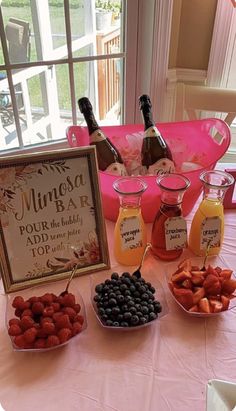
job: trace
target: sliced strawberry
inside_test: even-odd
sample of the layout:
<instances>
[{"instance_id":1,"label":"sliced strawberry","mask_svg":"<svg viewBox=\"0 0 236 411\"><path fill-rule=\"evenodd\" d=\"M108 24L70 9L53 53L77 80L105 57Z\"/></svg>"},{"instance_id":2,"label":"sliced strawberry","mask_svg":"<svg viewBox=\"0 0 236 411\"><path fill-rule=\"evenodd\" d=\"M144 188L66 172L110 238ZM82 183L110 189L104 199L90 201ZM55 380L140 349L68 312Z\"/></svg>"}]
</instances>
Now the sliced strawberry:
<instances>
[{"instance_id":1,"label":"sliced strawberry","mask_svg":"<svg viewBox=\"0 0 236 411\"><path fill-rule=\"evenodd\" d=\"M199 309L197 304L193 306L189 309L189 312L199 312Z\"/></svg>"},{"instance_id":2,"label":"sliced strawberry","mask_svg":"<svg viewBox=\"0 0 236 411\"><path fill-rule=\"evenodd\" d=\"M230 279L226 279L228 280L224 280L222 284L222 293L225 294L232 294L236 289L236 280Z\"/></svg>"},{"instance_id":3,"label":"sliced strawberry","mask_svg":"<svg viewBox=\"0 0 236 411\"><path fill-rule=\"evenodd\" d=\"M193 295L193 302L194 304L198 304L198 303L201 299L205 297L205 289L202 287L198 289Z\"/></svg>"},{"instance_id":4,"label":"sliced strawberry","mask_svg":"<svg viewBox=\"0 0 236 411\"><path fill-rule=\"evenodd\" d=\"M175 282L183 282L185 279L190 278L191 278L191 275L189 271L182 270L181 272L173 274L171 278L172 281Z\"/></svg>"},{"instance_id":5,"label":"sliced strawberry","mask_svg":"<svg viewBox=\"0 0 236 411\"><path fill-rule=\"evenodd\" d=\"M176 298L181 305L188 310L190 308L194 305L193 302L193 293L191 290L187 289L179 289L175 288L174 287L173 292Z\"/></svg>"},{"instance_id":6,"label":"sliced strawberry","mask_svg":"<svg viewBox=\"0 0 236 411\"><path fill-rule=\"evenodd\" d=\"M186 279L182 282L182 286L187 289L192 289L192 281L190 279Z\"/></svg>"},{"instance_id":7,"label":"sliced strawberry","mask_svg":"<svg viewBox=\"0 0 236 411\"><path fill-rule=\"evenodd\" d=\"M209 275L213 275L217 277L218 277L218 273L217 270L216 270L209 264L206 271L208 276L209 273Z\"/></svg>"},{"instance_id":8,"label":"sliced strawberry","mask_svg":"<svg viewBox=\"0 0 236 411\"><path fill-rule=\"evenodd\" d=\"M192 275L192 276L191 280L194 285L201 286L203 285L205 279L204 276L198 275Z\"/></svg>"},{"instance_id":9,"label":"sliced strawberry","mask_svg":"<svg viewBox=\"0 0 236 411\"><path fill-rule=\"evenodd\" d=\"M222 269L220 273L219 272L219 276L225 279L230 279L233 272L232 270L228 269Z\"/></svg>"},{"instance_id":10,"label":"sliced strawberry","mask_svg":"<svg viewBox=\"0 0 236 411\"><path fill-rule=\"evenodd\" d=\"M191 260L187 258L188 259L185 259L179 263L178 268L182 268L182 269L187 271L191 271L192 264L191 266Z\"/></svg>"},{"instance_id":11,"label":"sliced strawberry","mask_svg":"<svg viewBox=\"0 0 236 411\"><path fill-rule=\"evenodd\" d=\"M205 297L201 299L198 304L199 307L199 311L203 313L211 313L210 305L209 300Z\"/></svg>"},{"instance_id":12,"label":"sliced strawberry","mask_svg":"<svg viewBox=\"0 0 236 411\"><path fill-rule=\"evenodd\" d=\"M220 301L216 299L209 299L209 302L211 306L214 313L221 312L223 308L223 303Z\"/></svg>"},{"instance_id":13,"label":"sliced strawberry","mask_svg":"<svg viewBox=\"0 0 236 411\"><path fill-rule=\"evenodd\" d=\"M222 311L228 310L229 306L230 300L229 298L223 295L221 295L222 309Z\"/></svg>"},{"instance_id":14,"label":"sliced strawberry","mask_svg":"<svg viewBox=\"0 0 236 411\"><path fill-rule=\"evenodd\" d=\"M214 274L209 274L206 278L203 283L203 287L205 288L206 295L216 295L221 293L221 284L219 280L218 276L212 275Z\"/></svg>"}]
</instances>

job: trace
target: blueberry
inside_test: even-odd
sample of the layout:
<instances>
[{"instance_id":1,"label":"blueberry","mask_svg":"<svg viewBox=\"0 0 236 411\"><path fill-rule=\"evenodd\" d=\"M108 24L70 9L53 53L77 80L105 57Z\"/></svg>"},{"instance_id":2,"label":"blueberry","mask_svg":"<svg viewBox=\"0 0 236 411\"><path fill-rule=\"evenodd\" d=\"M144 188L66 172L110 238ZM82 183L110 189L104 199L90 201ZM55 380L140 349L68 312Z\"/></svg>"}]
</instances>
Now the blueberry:
<instances>
[{"instance_id":1,"label":"blueberry","mask_svg":"<svg viewBox=\"0 0 236 411\"><path fill-rule=\"evenodd\" d=\"M129 289L131 293L134 293L136 291L136 287L133 285L131 285Z\"/></svg>"},{"instance_id":2,"label":"blueberry","mask_svg":"<svg viewBox=\"0 0 236 411\"><path fill-rule=\"evenodd\" d=\"M148 304L149 313L150 312L154 312L154 305L152 304Z\"/></svg>"},{"instance_id":3,"label":"blueberry","mask_svg":"<svg viewBox=\"0 0 236 411\"><path fill-rule=\"evenodd\" d=\"M123 272L122 277L130 278L131 276L129 272Z\"/></svg>"},{"instance_id":4,"label":"blueberry","mask_svg":"<svg viewBox=\"0 0 236 411\"><path fill-rule=\"evenodd\" d=\"M131 314L135 315L137 311L135 307L133 305L132 308L131 306L129 310Z\"/></svg>"},{"instance_id":5,"label":"blueberry","mask_svg":"<svg viewBox=\"0 0 236 411\"><path fill-rule=\"evenodd\" d=\"M98 314L102 316L103 315L105 314L105 309L103 308L99 308L98 310Z\"/></svg>"},{"instance_id":6,"label":"blueberry","mask_svg":"<svg viewBox=\"0 0 236 411\"><path fill-rule=\"evenodd\" d=\"M160 303L161 302L155 301L154 300L153 306L154 304L154 309L155 313L160 313L162 311L162 307Z\"/></svg>"},{"instance_id":7,"label":"blueberry","mask_svg":"<svg viewBox=\"0 0 236 411\"><path fill-rule=\"evenodd\" d=\"M111 298L110 300L109 298L109 306L113 306L117 305L117 300L115 298Z\"/></svg>"},{"instance_id":8,"label":"blueberry","mask_svg":"<svg viewBox=\"0 0 236 411\"><path fill-rule=\"evenodd\" d=\"M112 308L112 314L114 315L118 315L120 312L120 308L117 306L116 306Z\"/></svg>"},{"instance_id":9,"label":"blueberry","mask_svg":"<svg viewBox=\"0 0 236 411\"><path fill-rule=\"evenodd\" d=\"M119 324L123 327L129 327L129 326L128 322L124 321L123 321Z\"/></svg>"},{"instance_id":10,"label":"blueberry","mask_svg":"<svg viewBox=\"0 0 236 411\"><path fill-rule=\"evenodd\" d=\"M152 285L150 288L150 291L154 294L156 290L155 289Z\"/></svg>"},{"instance_id":11,"label":"blueberry","mask_svg":"<svg viewBox=\"0 0 236 411\"><path fill-rule=\"evenodd\" d=\"M117 321L114 321L113 324L114 327L119 327L120 325L121 324Z\"/></svg>"},{"instance_id":12,"label":"blueberry","mask_svg":"<svg viewBox=\"0 0 236 411\"><path fill-rule=\"evenodd\" d=\"M146 293L143 293L141 297L143 301L148 301L149 297L150 296Z\"/></svg>"},{"instance_id":13,"label":"blueberry","mask_svg":"<svg viewBox=\"0 0 236 411\"><path fill-rule=\"evenodd\" d=\"M128 311L128 306L129 305L125 304L124 305L123 304L121 308L122 312L124 312Z\"/></svg>"},{"instance_id":14,"label":"blueberry","mask_svg":"<svg viewBox=\"0 0 236 411\"><path fill-rule=\"evenodd\" d=\"M124 302L125 301L125 297L124 296L120 294L121 295L116 295L116 299L118 304L120 304Z\"/></svg>"},{"instance_id":15,"label":"blueberry","mask_svg":"<svg viewBox=\"0 0 236 411\"><path fill-rule=\"evenodd\" d=\"M149 312L149 310L147 306L142 306L141 308L141 312L144 314L148 314Z\"/></svg>"},{"instance_id":16,"label":"blueberry","mask_svg":"<svg viewBox=\"0 0 236 411\"><path fill-rule=\"evenodd\" d=\"M105 312L109 317L111 315L112 311L112 309L111 308L107 308L106 307Z\"/></svg>"},{"instance_id":17,"label":"blueberry","mask_svg":"<svg viewBox=\"0 0 236 411\"><path fill-rule=\"evenodd\" d=\"M124 317L123 314L122 315L121 313L117 315L117 321L121 322L122 321Z\"/></svg>"},{"instance_id":18,"label":"blueberry","mask_svg":"<svg viewBox=\"0 0 236 411\"><path fill-rule=\"evenodd\" d=\"M111 279L116 279L114 280L119 279L119 274L117 272L113 272L111 275Z\"/></svg>"},{"instance_id":19,"label":"blueberry","mask_svg":"<svg viewBox=\"0 0 236 411\"><path fill-rule=\"evenodd\" d=\"M142 316L139 318L139 323L142 324L144 324L148 322L146 318Z\"/></svg>"},{"instance_id":20,"label":"blueberry","mask_svg":"<svg viewBox=\"0 0 236 411\"><path fill-rule=\"evenodd\" d=\"M105 282L106 285L110 285L111 281L112 280L106 279Z\"/></svg>"},{"instance_id":21,"label":"blueberry","mask_svg":"<svg viewBox=\"0 0 236 411\"><path fill-rule=\"evenodd\" d=\"M120 290L123 291L127 290L127 285L123 283L120 285Z\"/></svg>"},{"instance_id":22,"label":"blueberry","mask_svg":"<svg viewBox=\"0 0 236 411\"><path fill-rule=\"evenodd\" d=\"M95 288L95 290L97 293L101 293L103 289L103 283L99 283L101 284L97 284Z\"/></svg>"},{"instance_id":23,"label":"blueberry","mask_svg":"<svg viewBox=\"0 0 236 411\"><path fill-rule=\"evenodd\" d=\"M106 322L107 327L108 326L112 326L113 325L113 321L108 319Z\"/></svg>"},{"instance_id":24,"label":"blueberry","mask_svg":"<svg viewBox=\"0 0 236 411\"><path fill-rule=\"evenodd\" d=\"M132 325L137 325L139 322L139 317L136 315L132 315L130 322Z\"/></svg>"},{"instance_id":25,"label":"blueberry","mask_svg":"<svg viewBox=\"0 0 236 411\"><path fill-rule=\"evenodd\" d=\"M133 300L129 300L127 303L128 306L130 307L135 306L135 302Z\"/></svg>"},{"instance_id":26,"label":"blueberry","mask_svg":"<svg viewBox=\"0 0 236 411\"><path fill-rule=\"evenodd\" d=\"M131 312L125 312L123 315L124 320L129 321L130 320L132 316Z\"/></svg>"},{"instance_id":27,"label":"blueberry","mask_svg":"<svg viewBox=\"0 0 236 411\"><path fill-rule=\"evenodd\" d=\"M149 315L149 321L152 321L156 319L157 318L157 314L156 314L153 312L152 311Z\"/></svg>"}]
</instances>

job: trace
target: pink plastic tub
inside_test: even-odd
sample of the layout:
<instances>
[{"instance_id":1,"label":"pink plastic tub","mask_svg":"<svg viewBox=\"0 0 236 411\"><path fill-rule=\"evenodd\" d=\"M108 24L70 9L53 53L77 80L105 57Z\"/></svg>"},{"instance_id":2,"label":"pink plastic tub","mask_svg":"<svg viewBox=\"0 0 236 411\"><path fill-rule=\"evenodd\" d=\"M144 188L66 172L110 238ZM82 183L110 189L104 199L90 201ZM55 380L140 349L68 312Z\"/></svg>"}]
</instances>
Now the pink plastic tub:
<instances>
[{"instance_id":1,"label":"pink plastic tub","mask_svg":"<svg viewBox=\"0 0 236 411\"><path fill-rule=\"evenodd\" d=\"M216 163L225 153L230 143L231 137L229 127L223 120L210 118L202 120L156 124L158 128L169 145L178 171L190 179L191 185L184 195L183 204L183 215L186 216L192 209L202 190L202 185L199 179L200 173L205 170L214 169ZM99 171L102 199L105 219L106 218L112 221L116 221L119 209L119 201L117 193L114 190L112 184L118 177ZM153 222L160 205L160 191L157 185L155 176L141 176L147 182L148 186L142 197L142 213L145 222L149 223ZM103 131L117 147L119 150L123 143L127 144L126 136L142 132L143 125L135 125L113 126L106 126L102 127ZM89 145L89 136L86 127L74 126L69 126L66 133L69 145L75 147ZM185 162L197 163L199 168L191 171L180 171Z\"/></svg>"}]
</instances>

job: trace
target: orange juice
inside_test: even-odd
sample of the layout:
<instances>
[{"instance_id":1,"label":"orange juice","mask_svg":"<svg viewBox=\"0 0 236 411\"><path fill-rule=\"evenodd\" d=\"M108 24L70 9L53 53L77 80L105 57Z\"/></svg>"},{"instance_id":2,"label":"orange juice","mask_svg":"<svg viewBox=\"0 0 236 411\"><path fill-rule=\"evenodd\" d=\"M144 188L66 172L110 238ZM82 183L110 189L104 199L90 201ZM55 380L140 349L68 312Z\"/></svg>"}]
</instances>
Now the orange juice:
<instances>
[{"instance_id":1,"label":"orange juice","mask_svg":"<svg viewBox=\"0 0 236 411\"><path fill-rule=\"evenodd\" d=\"M215 221L219 223L219 245L210 247L208 255L217 255L220 250L224 235L224 212L223 205L221 199L213 198L204 198L200 204L199 207L194 216L191 226L189 238L189 248L197 255L201 256L205 256L206 252L206 247L202 248L201 245L201 240L203 233L203 225L207 218L216 217ZM219 217L220 221L216 218ZM214 232L214 229L211 231Z\"/></svg>"},{"instance_id":2,"label":"orange juice","mask_svg":"<svg viewBox=\"0 0 236 411\"><path fill-rule=\"evenodd\" d=\"M145 249L147 242L147 236L146 227L142 217L141 211L140 207L120 207L119 214L115 227L114 236L114 254L117 261L118 262L124 265L139 265L141 261L143 253Z\"/></svg>"}]
</instances>

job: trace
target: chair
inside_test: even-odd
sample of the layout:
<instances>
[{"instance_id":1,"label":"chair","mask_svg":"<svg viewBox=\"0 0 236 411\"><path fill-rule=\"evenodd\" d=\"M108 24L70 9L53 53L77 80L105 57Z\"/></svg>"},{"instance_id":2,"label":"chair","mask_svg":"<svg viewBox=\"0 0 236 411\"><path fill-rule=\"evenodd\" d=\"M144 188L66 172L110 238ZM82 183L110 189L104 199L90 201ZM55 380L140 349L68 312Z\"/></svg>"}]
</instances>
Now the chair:
<instances>
[{"instance_id":1,"label":"chair","mask_svg":"<svg viewBox=\"0 0 236 411\"><path fill-rule=\"evenodd\" d=\"M30 41L31 35L30 30L29 23L15 18L10 18L5 28L6 37L8 42L8 50L10 62L12 64L25 62L30 61L30 57L31 45ZM14 117L12 108L11 103L11 98L10 93L8 89L3 89L5 90L0 90L0 113L3 125L4 126L8 126L14 122ZM24 105L21 85L17 84L15 87L15 91L18 110L25 106ZM0 73L0 80L2 80L6 77ZM17 68L12 72L18 72Z\"/></svg>"},{"instance_id":2,"label":"chair","mask_svg":"<svg viewBox=\"0 0 236 411\"><path fill-rule=\"evenodd\" d=\"M203 112L214 112L214 116L217 113L222 113L226 114L224 118L222 118L229 126L231 125L236 116L236 90L211 87L194 85L189 85L182 83L177 83L176 90L175 115L175 121L182 121L187 118L189 120L195 120L201 118Z\"/></svg>"}]
</instances>

